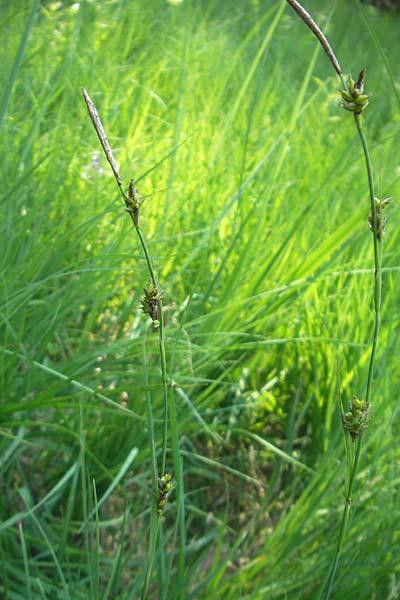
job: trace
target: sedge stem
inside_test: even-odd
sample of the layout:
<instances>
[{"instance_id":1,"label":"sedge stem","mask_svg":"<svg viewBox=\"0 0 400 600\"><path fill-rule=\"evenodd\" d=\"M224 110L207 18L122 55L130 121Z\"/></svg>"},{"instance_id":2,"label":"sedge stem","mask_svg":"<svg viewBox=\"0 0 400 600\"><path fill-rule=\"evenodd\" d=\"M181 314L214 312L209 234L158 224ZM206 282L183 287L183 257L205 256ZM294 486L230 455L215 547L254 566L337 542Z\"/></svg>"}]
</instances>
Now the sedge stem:
<instances>
[{"instance_id":1,"label":"sedge stem","mask_svg":"<svg viewBox=\"0 0 400 600\"><path fill-rule=\"evenodd\" d=\"M354 113L355 124L360 138L363 150L367 172L372 222L374 253L374 321L372 345L366 384L365 399L367 405L369 404L371 395L371 388L375 364L381 316L382 284L382 255L383 251L382 236L383 231L379 233L377 209L374 190L374 186L371 161L367 143L364 133L362 125L361 115ZM353 488L360 456L362 439L362 430L356 441L356 448L355 452L348 484L345 496L345 501L336 549L334 558L322 598L328 600L331 596L344 539L351 508ZM346 431L344 435L349 435Z\"/></svg>"}]
</instances>

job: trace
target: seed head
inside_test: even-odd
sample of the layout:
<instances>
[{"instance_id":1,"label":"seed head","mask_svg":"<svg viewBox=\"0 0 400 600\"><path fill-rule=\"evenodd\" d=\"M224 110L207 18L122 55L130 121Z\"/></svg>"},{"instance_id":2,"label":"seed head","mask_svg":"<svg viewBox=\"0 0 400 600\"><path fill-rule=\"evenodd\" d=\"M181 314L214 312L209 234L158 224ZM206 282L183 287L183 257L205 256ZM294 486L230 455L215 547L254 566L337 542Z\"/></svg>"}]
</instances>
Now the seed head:
<instances>
[{"instance_id":1,"label":"seed head","mask_svg":"<svg viewBox=\"0 0 400 600\"><path fill-rule=\"evenodd\" d=\"M342 423L345 430L348 431L354 441L359 437L361 433L368 425L371 418L370 407L369 403L354 396L350 404L348 412L343 411L341 415Z\"/></svg>"},{"instance_id":2,"label":"seed head","mask_svg":"<svg viewBox=\"0 0 400 600\"><path fill-rule=\"evenodd\" d=\"M356 83L349 74L348 79L345 89L341 91L342 100L341 105L343 108L355 114L359 114L369 105L369 95L363 93L364 89L365 67L360 72Z\"/></svg>"},{"instance_id":3,"label":"seed head","mask_svg":"<svg viewBox=\"0 0 400 600\"><path fill-rule=\"evenodd\" d=\"M166 472L163 476L158 479L158 486L157 509L157 513L161 516L168 499L168 496L173 489L174 489L176 484L174 480L171 472Z\"/></svg>"},{"instance_id":4,"label":"seed head","mask_svg":"<svg viewBox=\"0 0 400 600\"><path fill-rule=\"evenodd\" d=\"M149 314L149 315L153 321L155 327L159 327L159 321L158 304L161 299L162 301L162 295L157 288L152 283L146 288L144 288L144 293L141 298L141 307L143 312Z\"/></svg>"}]
</instances>

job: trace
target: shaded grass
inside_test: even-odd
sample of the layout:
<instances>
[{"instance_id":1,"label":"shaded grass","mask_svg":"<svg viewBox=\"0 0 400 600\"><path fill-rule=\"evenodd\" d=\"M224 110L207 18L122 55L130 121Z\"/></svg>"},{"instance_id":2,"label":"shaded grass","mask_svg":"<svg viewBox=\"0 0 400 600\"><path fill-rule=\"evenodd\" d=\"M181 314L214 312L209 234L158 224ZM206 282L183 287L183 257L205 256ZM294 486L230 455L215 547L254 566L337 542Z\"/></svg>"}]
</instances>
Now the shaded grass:
<instances>
[{"instance_id":1,"label":"shaded grass","mask_svg":"<svg viewBox=\"0 0 400 600\"><path fill-rule=\"evenodd\" d=\"M148 3L81 3L79 11L51 3L41 9L30 35L1 130L1 234L6 241L1 274L1 462L2 466L0 551L2 558L2 594L6 597L136 598L142 589L151 481L151 463L146 419L143 337L148 324L137 308L147 272L102 159L93 156L96 146L78 93L82 84L93 92L123 171L137 177L150 170L139 186L146 199L141 212L166 292L166 331L171 375L188 400L175 392L186 494L186 571L177 575L176 501L168 508L163 533L167 555L158 558L151 592L171 599L180 584L189 598L310 598L327 569L334 546L342 472L340 429L336 413L337 359L345 398L361 389L369 355L367 323L371 323L371 241L366 222L368 207L362 160L354 133L335 104L337 82L328 78L330 97L325 94L328 66L295 19L277 3L184 3L177 8L158 1ZM338 597L387 597L397 584L398 522L397 373L399 318L398 210L390 207L384 262L384 304L373 419L357 487L360 491L347 538L360 540L362 552L348 544L349 568L340 573ZM399 195L397 98L356 8L340 1L328 33L342 61L353 72L366 63L375 109L366 117L381 197ZM0 77L6 83L30 14L3 2L1 20L14 30L3 50ZM162 403L155 337L147 340L147 370L152 397L156 440L161 438ZM397 20L368 11L370 25L395 73ZM118 477L134 447L139 453L121 481ZM301 68L293 54L294 39L300 55L314 58ZM284 459L273 447L312 469L312 474ZM88 387L119 405L119 409L89 391ZM114 491L100 507L96 504L110 489ZM310 8L322 11L321 3L310 2ZM218 445L209 430L225 440ZM272 444L267 449L254 436Z\"/></svg>"}]
</instances>

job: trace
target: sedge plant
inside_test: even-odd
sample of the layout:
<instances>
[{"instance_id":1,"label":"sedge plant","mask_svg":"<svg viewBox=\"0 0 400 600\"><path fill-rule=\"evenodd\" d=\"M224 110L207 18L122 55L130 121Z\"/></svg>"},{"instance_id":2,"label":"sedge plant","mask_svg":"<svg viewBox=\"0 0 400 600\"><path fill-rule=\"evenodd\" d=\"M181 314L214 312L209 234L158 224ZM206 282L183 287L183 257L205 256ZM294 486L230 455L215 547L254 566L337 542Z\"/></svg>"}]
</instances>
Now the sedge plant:
<instances>
[{"instance_id":1,"label":"sedge plant","mask_svg":"<svg viewBox=\"0 0 400 600\"><path fill-rule=\"evenodd\" d=\"M128 213L140 242L147 266L150 280L140 300L142 311L148 314L158 335L163 396L163 428L160 465L157 467L157 457L154 437L154 427L151 396L146 365L146 353L144 349L144 373L146 388L146 397L147 417L150 440L152 471L152 502L150 522L149 546L146 569L141 595L142 600L147 597L157 544L159 537L160 520L167 502L168 496L176 485L171 472L166 470L168 427L168 405L169 401L163 313L163 297L154 264L145 238L141 230L139 222L139 213L142 200L132 179L128 185L127 194L124 189L121 177L103 126L95 106L85 88L81 89L93 125L120 192L125 204L124 210Z\"/></svg>"},{"instance_id":2,"label":"sedge plant","mask_svg":"<svg viewBox=\"0 0 400 600\"><path fill-rule=\"evenodd\" d=\"M352 113L355 125L361 144L364 157L369 191L370 212L368 223L373 239L374 271L373 303L374 309L374 320L369 363L366 378L365 392L362 398L355 396L345 409L339 393L340 415L344 434L346 455L345 468L345 499L336 548L330 570L326 580L323 584L320 597L326 599L330 598L333 591L337 569L342 551L351 508L355 480L361 451L363 434L371 418L371 395L381 317L382 291L382 269L383 241L386 219L383 213L390 201L390 197L382 200L375 196L372 164L363 125L362 114L369 103L369 95L364 93L365 67L361 70L356 81L349 75L346 81L343 76L343 72L336 56L326 37L312 17L297 0L286 0L318 39L341 82L341 106L347 111Z\"/></svg>"}]
</instances>

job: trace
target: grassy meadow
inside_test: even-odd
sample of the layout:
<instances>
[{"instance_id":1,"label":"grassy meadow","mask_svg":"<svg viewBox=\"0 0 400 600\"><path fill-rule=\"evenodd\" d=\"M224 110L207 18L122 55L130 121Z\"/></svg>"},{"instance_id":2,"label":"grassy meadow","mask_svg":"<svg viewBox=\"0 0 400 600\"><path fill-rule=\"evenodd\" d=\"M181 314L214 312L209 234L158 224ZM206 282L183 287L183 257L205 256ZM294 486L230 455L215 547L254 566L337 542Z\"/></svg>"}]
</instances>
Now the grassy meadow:
<instances>
[{"instance_id":1,"label":"grassy meadow","mask_svg":"<svg viewBox=\"0 0 400 600\"><path fill-rule=\"evenodd\" d=\"M283 0L150 0L54 1L2 0L0 7L2 38L0 69L1 274L0 281L0 597L7 599L134 600L141 597L154 541L154 558L146 598L157 600L251 600L319 598L335 552L344 499L344 442L337 401L364 395L372 342L374 273L373 236L368 228L369 198L364 159L351 114L338 105L340 83L313 35ZM399 16L346 0L310 0L303 2L327 34L344 70L355 76L366 65L366 91L372 93L364 118L378 198L392 196L384 239L382 320L372 391L373 416L364 437L349 523L334 588L334 600L400 598L400 449L399 445L400 225L400 107ZM154 457L159 463L163 432L163 393L157 332L139 302L149 279L145 258L89 118L80 90L83 85L96 103L126 189L132 177L143 199L139 221L162 287L169 409L166 467L176 480L154 538Z\"/></svg>"}]
</instances>

